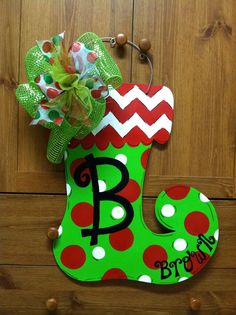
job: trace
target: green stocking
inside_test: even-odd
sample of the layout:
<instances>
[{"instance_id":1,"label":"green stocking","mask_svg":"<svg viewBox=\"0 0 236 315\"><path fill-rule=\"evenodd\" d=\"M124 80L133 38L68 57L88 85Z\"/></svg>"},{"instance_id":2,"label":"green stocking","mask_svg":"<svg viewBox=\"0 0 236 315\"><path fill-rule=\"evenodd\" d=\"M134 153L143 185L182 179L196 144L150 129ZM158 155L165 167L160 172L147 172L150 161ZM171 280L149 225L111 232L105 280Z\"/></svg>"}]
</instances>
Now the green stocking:
<instances>
[{"instance_id":1,"label":"green stocking","mask_svg":"<svg viewBox=\"0 0 236 315\"><path fill-rule=\"evenodd\" d=\"M169 89L163 87L153 86L148 96L141 91L146 87L129 84L124 84L116 91L111 88L108 100L106 113L100 124L82 141L72 141L65 154L65 161L67 193L67 204L65 214L59 229L59 237L54 243L53 249L56 260L61 269L74 279L84 281L94 281L110 279L128 279L160 284L171 284L183 281L191 277L203 268L215 251L219 234L217 217L213 206L206 196L195 189L182 185L169 188L161 192L156 200L155 211L156 218L166 229L166 233L160 234L155 233L148 228L143 219L142 196L144 177L152 142L164 143L168 140L171 130L173 110L173 97Z\"/></svg>"}]
</instances>

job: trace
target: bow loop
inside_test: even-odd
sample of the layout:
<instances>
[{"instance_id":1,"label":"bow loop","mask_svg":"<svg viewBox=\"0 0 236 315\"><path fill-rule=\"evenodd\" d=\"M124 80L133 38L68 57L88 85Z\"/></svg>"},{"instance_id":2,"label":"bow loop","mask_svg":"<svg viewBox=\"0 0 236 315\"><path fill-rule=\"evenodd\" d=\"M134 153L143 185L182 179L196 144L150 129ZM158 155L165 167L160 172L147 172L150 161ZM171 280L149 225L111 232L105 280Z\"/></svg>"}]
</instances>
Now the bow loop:
<instances>
[{"instance_id":1,"label":"bow loop","mask_svg":"<svg viewBox=\"0 0 236 315\"><path fill-rule=\"evenodd\" d=\"M95 51L97 56L96 65L102 79L105 83L107 85L112 85L115 89L119 87L121 85L122 81L122 77L119 69L116 65L114 68L114 60L106 49L104 49L104 45L101 39L95 34L91 32L87 32L80 36L77 40L78 42L82 42L88 47L92 50Z\"/></svg>"}]
</instances>

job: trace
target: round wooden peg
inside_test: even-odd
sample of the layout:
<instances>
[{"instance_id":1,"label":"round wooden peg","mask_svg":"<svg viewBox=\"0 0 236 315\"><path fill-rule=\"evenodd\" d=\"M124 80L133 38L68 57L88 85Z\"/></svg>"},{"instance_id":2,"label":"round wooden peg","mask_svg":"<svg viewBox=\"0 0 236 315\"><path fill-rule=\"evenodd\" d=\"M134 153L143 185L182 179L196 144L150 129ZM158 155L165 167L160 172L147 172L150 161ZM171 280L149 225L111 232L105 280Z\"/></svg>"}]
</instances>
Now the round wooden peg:
<instances>
[{"instance_id":1,"label":"round wooden peg","mask_svg":"<svg viewBox=\"0 0 236 315\"><path fill-rule=\"evenodd\" d=\"M121 33L117 35L116 38L116 42L118 46L124 46L127 42L127 36L125 34Z\"/></svg>"},{"instance_id":2,"label":"round wooden peg","mask_svg":"<svg viewBox=\"0 0 236 315\"><path fill-rule=\"evenodd\" d=\"M150 50L151 46L151 44L149 40L145 38L144 38L140 40L139 45L140 50L145 53L146 52L149 50Z\"/></svg>"},{"instance_id":3,"label":"round wooden peg","mask_svg":"<svg viewBox=\"0 0 236 315\"><path fill-rule=\"evenodd\" d=\"M57 302L55 298L49 298L46 302L46 307L48 311L55 311L57 308Z\"/></svg>"},{"instance_id":4,"label":"round wooden peg","mask_svg":"<svg viewBox=\"0 0 236 315\"><path fill-rule=\"evenodd\" d=\"M201 302L200 299L196 298L192 298L194 297L190 298L190 306L191 310L196 311L200 310L201 306Z\"/></svg>"},{"instance_id":5,"label":"round wooden peg","mask_svg":"<svg viewBox=\"0 0 236 315\"><path fill-rule=\"evenodd\" d=\"M58 233L58 229L55 227L50 227L49 229L48 227L47 235L50 240L54 240L57 239L59 234Z\"/></svg>"}]
</instances>

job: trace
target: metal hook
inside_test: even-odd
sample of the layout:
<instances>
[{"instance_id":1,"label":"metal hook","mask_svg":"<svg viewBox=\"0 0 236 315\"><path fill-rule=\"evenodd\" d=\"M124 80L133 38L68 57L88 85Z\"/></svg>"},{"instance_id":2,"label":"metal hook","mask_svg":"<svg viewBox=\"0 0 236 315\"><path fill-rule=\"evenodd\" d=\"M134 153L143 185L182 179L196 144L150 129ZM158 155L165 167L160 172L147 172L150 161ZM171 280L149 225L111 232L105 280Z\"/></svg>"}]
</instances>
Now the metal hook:
<instances>
[{"instance_id":1,"label":"metal hook","mask_svg":"<svg viewBox=\"0 0 236 315\"><path fill-rule=\"evenodd\" d=\"M150 89L153 79L153 65L151 60L148 55L141 50L136 44L129 40L127 40L127 44L134 48L140 53L139 58L140 56L140 60L147 60L149 65L150 71L150 78L148 86L146 93L147 94L149 93ZM115 37L101 37L101 40L104 42L109 42L111 47L114 48L116 45L117 44L116 39Z\"/></svg>"}]
</instances>

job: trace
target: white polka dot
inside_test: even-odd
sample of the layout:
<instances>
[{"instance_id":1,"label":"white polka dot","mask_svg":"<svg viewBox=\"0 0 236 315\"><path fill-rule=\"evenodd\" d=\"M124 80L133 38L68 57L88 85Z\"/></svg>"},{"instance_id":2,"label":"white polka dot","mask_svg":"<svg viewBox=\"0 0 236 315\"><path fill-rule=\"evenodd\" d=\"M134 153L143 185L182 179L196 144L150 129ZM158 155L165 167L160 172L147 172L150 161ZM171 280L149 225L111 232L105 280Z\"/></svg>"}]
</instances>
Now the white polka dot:
<instances>
[{"instance_id":1,"label":"white polka dot","mask_svg":"<svg viewBox=\"0 0 236 315\"><path fill-rule=\"evenodd\" d=\"M127 162L127 156L123 154L119 154L114 158L116 159L123 163L124 164L128 163Z\"/></svg>"},{"instance_id":2,"label":"white polka dot","mask_svg":"<svg viewBox=\"0 0 236 315\"><path fill-rule=\"evenodd\" d=\"M64 153L64 160L67 160L68 154L66 150Z\"/></svg>"},{"instance_id":3,"label":"white polka dot","mask_svg":"<svg viewBox=\"0 0 236 315\"><path fill-rule=\"evenodd\" d=\"M62 236L61 235L63 231L63 229L61 225L60 225L58 229L58 236Z\"/></svg>"},{"instance_id":4,"label":"white polka dot","mask_svg":"<svg viewBox=\"0 0 236 315\"><path fill-rule=\"evenodd\" d=\"M175 240L173 245L174 247L177 251L181 251L185 250L187 246L187 242L183 239L180 238Z\"/></svg>"},{"instance_id":5,"label":"white polka dot","mask_svg":"<svg viewBox=\"0 0 236 315\"><path fill-rule=\"evenodd\" d=\"M187 280L189 278L187 277L181 277L178 281L178 282L182 282Z\"/></svg>"},{"instance_id":6,"label":"white polka dot","mask_svg":"<svg viewBox=\"0 0 236 315\"><path fill-rule=\"evenodd\" d=\"M174 206L170 205L171 204L167 204L163 206L161 210L162 215L166 217L170 217L174 215L175 214L175 210Z\"/></svg>"},{"instance_id":7,"label":"white polka dot","mask_svg":"<svg viewBox=\"0 0 236 315\"><path fill-rule=\"evenodd\" d=\"M116 208L115 206L112 210L112 214L111 212L112 218L117 219L121 219L124 215L124 211L122 207L118 206Z\"/></svg>"},{"instance_id":8,"label":"white polka dot","mask_svg":"<svg viewBox=\"0 0 236 315\"><path fill-rule=\"evenodd\" d=\"M68 197L71 193L71 187L67 182L66 185L66 191Z\"/></svg>"},{"instance_id":9,"label":"white polka dot","mask_svg":"<svg viewBox=\"0 0 236 315\"><path fill-rule=\"evenodd\" d=\"M99 260L103 258L104 258L105 255L105 251L102 247L98 246L93 249L92 254L95 259Z\"/></svg>"},{"instance_id":10,"label":"white polka dot","mask_svg":"<svg viewBox=\"0 0 236 315\"><path fill-rule=\"evenodd\" d=\"M106 190L106 185L105 181L101 180L98 180L99 192L102 192Z\"/></svg>"},{"instance_id":11,"label":"white polka dot","mask_svg":"<svg viewBox=\"0 0 236 315\"><path fill-rule=\"evenodd\" d=\"M205 203L211 201L203 194L201 192L199 197L201 201Z\"/></svg>"},{"instance_id":12,"label":"white polka dot","mask_svg":"<svg viewBox=\"0 0 236 315\"><path fill-rule=\"evenodd\" d=\"M219 237L219 229L217 229L214 234L214 238L218 241Z\"/></svg>"},{"instance_id":13,"label":"white polka dot","mask_svg":"<svg viewBox=\"0 0 236 315\"><path fill-rule=\"evenodd\" d=\"M138 280L139 281L149 283L153 282L151 281L151 277L147 275L143 275L139 277Z\"/></svg>"}]
</instances>

